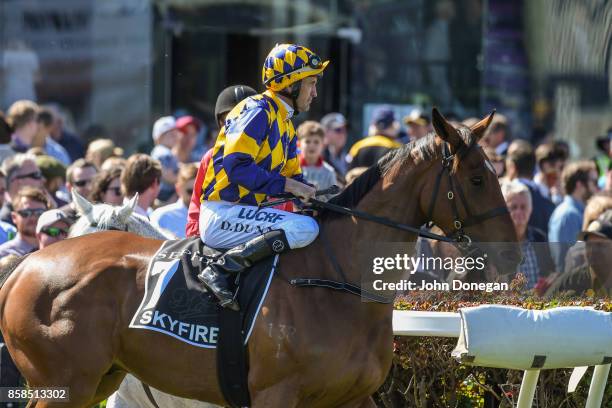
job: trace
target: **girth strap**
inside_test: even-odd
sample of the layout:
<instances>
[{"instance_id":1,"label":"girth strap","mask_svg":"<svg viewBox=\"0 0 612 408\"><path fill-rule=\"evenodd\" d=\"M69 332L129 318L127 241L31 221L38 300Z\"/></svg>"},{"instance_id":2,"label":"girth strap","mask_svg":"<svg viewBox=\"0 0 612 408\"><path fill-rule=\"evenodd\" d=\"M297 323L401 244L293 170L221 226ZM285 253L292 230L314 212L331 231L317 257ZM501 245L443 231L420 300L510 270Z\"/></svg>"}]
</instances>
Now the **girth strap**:
<instances>
[{"instance_id":1,"label":"girth strap","mask_svg":"<svg viewBox=\"0 0 612 408\"><path fill-rule=\"evenodd\" d=\"M147 397L151 403L155 408L160 408L153 396L150 388L149 385L143 382L141 382L143 389Z\"/></svg>"}]
</instances>

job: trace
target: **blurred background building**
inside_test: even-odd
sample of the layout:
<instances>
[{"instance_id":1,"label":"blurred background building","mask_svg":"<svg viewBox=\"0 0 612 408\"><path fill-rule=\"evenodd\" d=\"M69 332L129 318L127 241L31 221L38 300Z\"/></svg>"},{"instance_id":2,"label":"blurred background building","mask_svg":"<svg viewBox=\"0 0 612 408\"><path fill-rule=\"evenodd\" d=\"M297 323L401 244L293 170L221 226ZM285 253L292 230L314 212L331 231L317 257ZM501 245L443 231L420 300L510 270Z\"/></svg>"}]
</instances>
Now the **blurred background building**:
<instances>
[{"instance_id":1,"label":"blurred background building","mask_svg":"<svg viewBox=\"0 0 612 408\"><path fill-rule=\"evenodd\" d=\"M368 113L375 104L386 103L403 110L416 106L429 110L433 104L457 118L482 115L494 107L511 118L513 136L538 141L552 132L571 143L574 153L583 157L594 153L594 139L612 124L610 97L612 93L612 3L604 0L436 0L102 0L0 0L0 109L5 110L15 98L32 98L41 103L57 102L70 113L75 131L89 138L108 136L129 150L147 149L153 119L166 114L186 111L213 125L214 102L219 91L230 84L243 83L261 90L261 66L266 54L276 42L296 42L305 44L333 63L320 84L319 99L310 113L300 115L298 120L319 119L329 111L343 112L349 119L352 139L365 135Z\"/></svg>"}]
</instances>

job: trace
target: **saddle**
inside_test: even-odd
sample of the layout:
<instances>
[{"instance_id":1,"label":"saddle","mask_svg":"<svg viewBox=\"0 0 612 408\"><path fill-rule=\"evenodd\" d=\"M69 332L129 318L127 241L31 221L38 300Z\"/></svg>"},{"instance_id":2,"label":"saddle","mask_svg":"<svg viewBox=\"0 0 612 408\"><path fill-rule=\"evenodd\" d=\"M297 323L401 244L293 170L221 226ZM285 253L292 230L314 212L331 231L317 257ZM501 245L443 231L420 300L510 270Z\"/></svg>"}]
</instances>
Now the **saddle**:
<instances>
[{"instance_id":1,"label":"saddle","mask_svg":"<svg viewBox=\"0 0 612 408\"><path fill-rule=\"evenodd\" d=\"M152 330L167 335L194 346L217 349L217 363L220 383L224 396L231 406L248 406L250 402L247 380L248 371L246 346L258 314L269 288L278 260L278 256L268 258L252 266L249 270L238 275L234 288L241 310L237 312L219 306L216 297L207 291L196 277L206 265L221 256L223 252L204 245L198 236L186 239L164 242L160 248L152 258L147 271L144 296L141 303L131 321L129 328Z\"/></svg>"}]
</instances>

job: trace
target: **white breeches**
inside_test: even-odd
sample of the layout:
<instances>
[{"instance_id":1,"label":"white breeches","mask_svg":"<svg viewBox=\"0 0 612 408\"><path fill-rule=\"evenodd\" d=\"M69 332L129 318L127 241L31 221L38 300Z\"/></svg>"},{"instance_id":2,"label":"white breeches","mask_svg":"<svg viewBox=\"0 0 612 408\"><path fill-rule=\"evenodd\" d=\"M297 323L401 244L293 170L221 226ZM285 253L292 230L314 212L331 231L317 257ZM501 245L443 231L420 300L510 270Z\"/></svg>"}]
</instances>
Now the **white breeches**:
<instances>
[{"instance_id":1,"label":"white breeches","mask_svg":"<svg viewBox=\"0 0 612 408\"><path fill-rule=\"evenodd\" d=\"M204 201L201 206L199 222L201 238L205 244L211 247L221 249L232 248L269 231L282 229L285 233L289 245L292 249L305 247L314 241L319 232L318 224L313 218L272 208L264 208L259 210L254 206L235 204L222 201Z\"/></svg>"}]
</instances>

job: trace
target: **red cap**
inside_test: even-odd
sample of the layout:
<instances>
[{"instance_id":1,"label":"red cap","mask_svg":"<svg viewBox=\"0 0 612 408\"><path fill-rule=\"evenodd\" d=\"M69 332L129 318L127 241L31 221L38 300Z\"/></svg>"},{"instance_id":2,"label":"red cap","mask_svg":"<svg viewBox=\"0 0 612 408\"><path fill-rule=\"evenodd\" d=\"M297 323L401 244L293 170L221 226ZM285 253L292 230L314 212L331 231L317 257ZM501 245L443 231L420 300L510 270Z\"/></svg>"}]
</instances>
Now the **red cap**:
<instances>
[{"instance_id":1,"label":"red cap","mask_svg":"<svg viewBox=\"0 0 612 408\"><path fill-rule=\"evenodd\" d=\"M176 128L178 129L182 132L184 132L187 126L191 124L195 126L199 132L200 128L200 121L194 117L192 116L182 116L176 120Z\"/></svg>"}]
</instances>

